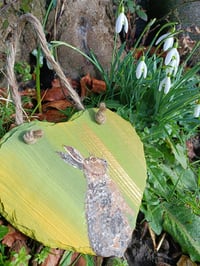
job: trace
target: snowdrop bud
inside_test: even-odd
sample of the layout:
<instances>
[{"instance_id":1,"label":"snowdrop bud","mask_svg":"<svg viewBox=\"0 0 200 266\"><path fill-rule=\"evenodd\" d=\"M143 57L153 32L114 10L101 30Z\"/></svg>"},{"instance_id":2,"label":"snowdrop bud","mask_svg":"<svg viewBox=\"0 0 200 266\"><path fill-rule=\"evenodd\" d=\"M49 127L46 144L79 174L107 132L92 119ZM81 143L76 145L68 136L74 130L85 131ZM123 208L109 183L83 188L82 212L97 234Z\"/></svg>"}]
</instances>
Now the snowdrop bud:
<instances>
[{"instance_id":1,"label":"snowdrop bud","mask_svg":"<svg viewBox=\"0 0 200 266\"><path fill-rule=\"evenodd\" d=\"M171 81L170 76L166 76L160 83L158 91L159 90L160 92L163 88L164 89L164 93L167 94L169 91L171 87Z\"/></svg>"},{"instance_id":2,"label":"snowdrop bud","mask_svg":"<svg viewBox=\"0 0 200 266\"><path fill-rule=\"evenodd\" d=\"M116 33L120 33L124 25L124 30L127 34L128 30L128 21L126 15L122 12L121 12L118 17L116 21L115 29Z\"/></svg>"},{"instance_id":3,"label":"snowdrop bud","mask_svg":"<svg viewBox=\"0 0 200 266\"><path fill-rule=\"evenodd\" d=\"M164 60L165 65L169 65L172 60L176 60L176 66L178 66L180 62L180 56L178 51L177 48L173 48L171 49L170 49L165 58L165 62Z\"/></svg>"},{"instance_id":4,"label":"snowdrop bud","mask_svg":"<svg viewBox=\"0 0 200 266\"><path fill-rule=\"evenodd\" d=\"M161 35L157 40L155 43L155 45L158 45L160 43L170 35L170 33L166 33L166 34Z\"/></svg>"},{"instance_id":5,"label":"snowdrop bud","mask_svg":"<svg viewBox=\"0 0 200 266\"><path fill-rule=\"evenodd\" d=\"M198 118L200 115L200 104L197 104L194 109L194 114L193 114L195 118Z\"/></svg>"},{"instance_id":6,"label":"snowdrop bud","mask_svg":"<svg viewBox=\"0 0 200 266\"><path fill-rule=\"evenodd\" d=\"M143 58L139 63L136 69L136 78L139 79L140 79L143 74L143 76L144 80L147 76L147 68L146 64L144 60L144 56Z\"/></svg>"}]
</instances>

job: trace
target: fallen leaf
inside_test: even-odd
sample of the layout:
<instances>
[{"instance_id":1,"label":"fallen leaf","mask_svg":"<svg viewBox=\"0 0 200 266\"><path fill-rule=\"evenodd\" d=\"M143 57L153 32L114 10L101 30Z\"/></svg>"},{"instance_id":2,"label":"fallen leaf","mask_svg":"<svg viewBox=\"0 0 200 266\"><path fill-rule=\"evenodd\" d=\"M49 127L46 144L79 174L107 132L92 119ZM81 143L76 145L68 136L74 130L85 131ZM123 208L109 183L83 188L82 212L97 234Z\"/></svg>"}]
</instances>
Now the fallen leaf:
<instances>
[{"instance_id":1,"label":"fallen leaf","mask_svg":"<svg viewBox=\"0 0 200 266\"><path fill-rule=\"evenodd\" d=\"M71 264L73 264L75 266L85 266L87 265L87 261L86 260L80 253L74 252L72 255L71 260Z\"/></svg>"},{"instance_id":2,"label":"fallen leaf","mask_svg":"<svg viewBox=\"0 0 200 266\"><path fill-rule=\"evenodd\" d=\"M51 249L49 254L48 256L42 264L39 265L42 266L55 266L59 265L59 262L64 252L64 250L58 249Z\"/></svg>"},{"instance_id":3,"label":"fallen leaf","mask_svg":"<svg viewBox=\"0 0 200 266\"><path fill-rule=\"evenodd\" d=\"M87 75L83 77L80 81L81 87L81 99L84 99L85 95L86 97L89 91L96 93L100 93L105 92L106 88L106 83L104 81L95 79L96 78L91 78L91 77L88 73Z\"/></svg>"},{"instance_id":4,"label":"fallen leaf","mask_svg":"<svg viewBox=\"0 0 200 266\"><path fill-rule=\"evenodd\" d=\"M52 88L47 90L43 92L42 93L41 98L42 96L43 102L49 101L53 102L51 101L56 101L64 99L66 99L65 94L64 96L63 89L60 87L52 87Z\"/></svg>"},{"instance_id":5,"label":"fallen leaf","mask_svg":"<svg viewBox=\"0 0 200 266\"><path fill-rule=\"evenodd\" d=\"M42 105L42 109L44 113L45 112L51 108L54 108L58 110L64 110L68 107L71 107L72 105L72 103L71 103L65 99L66 100L59 100L51 102L48 102Z\"/></svg>"},{"instance_id":6,"label":"fallen leaf","mask_svg":"<svg viewBox=\"0 0 200 266\"><path fill-rule=\"evenodd\" d=\"M56 109L51 109L47 110L45 113L39 114L38 115L38 119L43 121L44 120L48 121L49 122L54 122L56 123L64 121L67 119L66 115L64 114L60 111Z\"/></svg>"},{"instance_id":7,"label":"fallen leaf","mask_svg":"<svg viewBox=\"0 0 200 266\"><path fill-rule=\"evenodd\" d=\"M53 89L54 86L55 87L61 87L61 84L59 79L58 78L54 78L56 79L53 79L51 83Z\"/></svg>"},{"instance_id":8,"label":"fallen leaf","mask_svg":"<svg viewBox=\"0 0 200 266\"><path fill-rule=\"evenodd\" d=\"M15 241L20 240L20 241L24 241L28 238L20 232L10 225L8 225L9 232L5 235L2 241L2 245L3 244L9 247L12 247Z\"/></svg>"},{"instance_id":9,"label":"fallen leaf","mask_svg":"<svg viewBox=\"0 0 200 266\"><path fill-rule=\"evenodd\" d=\"M177 266L197 266L197 264L196 263L191 261L190 258L184 255L183 254L177 263Z\"/></svg>"},{"instance_id":10,"label":"fallen leaf","mask_svg":"<svg viewBox=\"0 0 200 266\"><path fill-rule=\"evenodd\" d=\"M8 90L5 88L0 88L0 97L7 98L8 94Z\"/></svg>"},{"instance_id":11,"label":"fallen leaf","mask_svg":"<svg viewBox=\"0 0 200 266\"><path fill-rule=\"evenodd\" d=\"M97 93L101 93L106 91L106 83L104 81L100 80L99 80L92 78L91 85L92 89L91 87L91 91Z\"/></svg>"},{"instance_id":12,"label":"fallen leaf","mask_svg":"<svg viewBox=\"0 0 200 266\"><path fill-rule=\"evenodd\" d=\"M91 86L91 78L89 74L85 75L87 76L82 77L80 81L81 89L81 99L84 99L87 94L87 92Z\"/></svg>"},{"instance_id":13,"label":"fallen leaf","mask_svg":"<svg viewBox=\"0 0 200 266\"><path fill-rule=\"evenodd\" d=\"M184 35L180 37L179 40L179 44L180 46L178 50L180 55L181 56L185 55L192 51L196 43L196 41L192 40L189 35Z\"/></svg>"}]
</instances>

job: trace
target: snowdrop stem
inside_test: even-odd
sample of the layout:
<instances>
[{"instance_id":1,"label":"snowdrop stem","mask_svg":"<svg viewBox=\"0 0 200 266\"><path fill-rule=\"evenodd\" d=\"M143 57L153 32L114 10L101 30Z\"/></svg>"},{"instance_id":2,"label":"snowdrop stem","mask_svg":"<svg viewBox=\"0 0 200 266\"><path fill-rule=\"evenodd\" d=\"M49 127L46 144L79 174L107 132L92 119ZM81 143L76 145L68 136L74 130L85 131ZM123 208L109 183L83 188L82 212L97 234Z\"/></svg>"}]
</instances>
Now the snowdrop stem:
<instances>
[{"instance_id":1,"label":"snowdrop stem","mask_svg":"<svg viewBox=\"0 0 200 266\"><path fill-rule=\"evenodd\" d=\"M59 41L51 41L52 47L55 48L59 46L63 45L70 48L75 51L82 55L83 56L89 61L96 66L99 71L102 72L102 70L91 57L86 54L79 49L65 42Z\"/></svg>"}]
</instances>

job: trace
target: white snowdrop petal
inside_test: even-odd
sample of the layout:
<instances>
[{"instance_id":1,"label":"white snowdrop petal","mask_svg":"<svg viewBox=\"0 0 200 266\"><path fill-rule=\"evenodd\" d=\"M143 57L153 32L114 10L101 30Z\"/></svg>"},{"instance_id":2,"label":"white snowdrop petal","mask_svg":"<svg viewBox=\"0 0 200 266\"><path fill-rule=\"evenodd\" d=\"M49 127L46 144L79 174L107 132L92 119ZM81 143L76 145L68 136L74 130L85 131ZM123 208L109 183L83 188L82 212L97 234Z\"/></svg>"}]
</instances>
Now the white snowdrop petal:
<instances>
[{"instance_id":1,"label":"white snowdrop petal","mask_svg":"<svg viewBox=\"0 0 200 266\"><path fill-rule=\"evenodd\" d=\"M175 48L172 48L167 54L165 58L165 62L164 60L165 65L169 65L170 62L172 58L173 54L173 49Z\"/></svg>"},{"instance_id":2,"label":"white snowdrop petal","mask_svg":"<svg viewBox=\"0 0 200 266\"><path fill-rule=\"evenodd\" d=\"M124 14L124 30L127 34L128 30L128 21L126 16Z\"/></svg>"},{"instance_id":3,"label":"white snowdrop petal","mask_svg":"<svg viewBox=\"0 0 200 266\"><path fill-rule=\"evenodd\" d=\"M139 79L140 79L143 74L143 76L145 79L147 75L147 68L146 64L142 59L138 65L136 69L136 78Z\"/></svg>"},{"instance_id":4,"label":"white snowdrop petal","mask_svg":"<svg viewBox=\"0 0 200 266\"><path fill-rule=\"evenodd\" d=\"M116 33L120 33L122 29L124 17L124 13L120 13L118 17L117 18L115 28Z\"/></svg>"},{"instance_id":5,"label":"white snowdrop petal","mask_svg":"<svg viewBox=\"0 0 200 266\"><path fill-rule=\"evenodd\" d=\"M164 78L160 83L158 90L161 91L163 88L165 83L165 79L167 78Z\"/></svg>"},{"instance_id":6,"label":"white snowdrop petal","mask_svg":"<svg viewBox=\"0 0 200 266\"><path fill-rule=\"evenodd\" d=\"M174 70L174 68L173 67L168 65L168 68L166 70L166 75L172 75L172 74Z\"/></svg>"},{"instance_id":7,"label":"white snowdrop petal","mask_svg":"<svg viewBox=\"0 0 200 266\"><path fill-rule=\"evenodd\" d=\"M177 68L178 67L180 62L180 55L177 49L175 47L175 52L176 64Z\"/></svg>"},{"instance_id":8,"label":"white snowdrop petal","mask_svg":"<svg viewBox=\"0 0 200 266\"><path fill-rule=\"evenodd\" d=\"M171 48L173 47L174 39L173 37L169 37L164 41L163 50L166 51Z\"/></svg>"},{"instance_id":9,"label":"white snowdrop petal","mask_svg":"<svg viewBox=\"0 0 200 266\"><path fill-rule=\"evenodd\" d=\"M174 68L174 72L173 76L175 76L176 75L178 70L178 68L177 64Z\"/></svg>"},{"instance_id":10,"label":"white snowdrop petal","mask_svg":"<svg viewBox=\"0 0 200 266\"><path fill-rule=\"evenodd\" d=\"M170 35L170 33L166 33L162 35L157 39L157 42L156 40L155 45L157 45Z\"/></svg>"},{"instance_id":11,"label":"white snowdrop petal","mask_svg":"<svg viewBox=\"0 0 200 266\"><path fill-rule=\"evenodd\" d=\"M147 68L146 64L144 64L143 73L144 80L147 76Z\"/></svg>"},{"instance_id":12,"label":"white snowdrop petal","mask_svg":"<svg viewBox=\"0 0 200 266\"><path fill-rule=\"evenodd\" d=\"M167 66L166 72L167 76L170 75L172 75L172 73L175 77L175 73L176 74L178 69L176 60L174 59L173 58Z\"/></svg>"},{"instance_id":13,"label":"white snowdrop petal","mask_svg":"<svg viewBox=\"0 0 200 266\"><path fill-rule=\"evenodd\" d=\"M136 78L139 79L140 79L140 78L142 74L142 64L143 66L142 62L144 61L141 61L138 65L136 69Z\"/></svg>"},{"instance_id":14,"label":"white snowdrop petal","mask_svg":"<svg viewBox=\"0 0 200 266\"><path fill-rule=\"evenodd\" d=\"M198 118L200 115L200 104L197 104L194 109L194 114L193 114L195 118Z\"/></svg>"},{"instance_id":15,"label":"white snowdrop petal","mask_svg":"<svg viewBox=\"0 0 200 266\"><path fill-rule=\"evenodd\" d=\"M165 85L164 92L166 95L168 93L171 87L171 81L170 77L167 76L165 81Z\"/></svg>"},{"instance_id":16,"label":"white snowdrop petal","mask_svg":"<svg viewBox=\"0 0 200 266\"><path fill-rule=\"evenodd\" d=\"M124 26L124 30L127 34L128 30L128 21L126 15L124 13L120 13L116 21L115 30L116 33L120 33L122 29L123 25Z\"/></svg>"}]
</instances>

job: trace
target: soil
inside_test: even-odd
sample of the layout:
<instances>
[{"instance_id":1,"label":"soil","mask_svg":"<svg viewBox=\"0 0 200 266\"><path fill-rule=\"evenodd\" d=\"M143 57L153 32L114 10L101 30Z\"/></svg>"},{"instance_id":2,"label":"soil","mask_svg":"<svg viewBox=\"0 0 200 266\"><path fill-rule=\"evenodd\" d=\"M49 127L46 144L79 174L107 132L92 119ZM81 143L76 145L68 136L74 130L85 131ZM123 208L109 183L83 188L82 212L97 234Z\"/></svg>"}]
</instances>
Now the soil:
<instances>
[{"instance_id":1,"label":"soil","mask_svg":"<svg viewBox=\"0 0 200 266\"><path fill-rule=\"evenodd\" d=\"M131 243L128 248L126 254L127 259L129 266L159 266L163 265L168 266L175 266L182 254L181 250L178 244L175 243L169 235L166 235L160 248L157 252L155 246L154 248L153 240L150 234L148 228L148 224L144 220L143 214L139 213L137 221L137 225L133 233ZM156 242L159 242L160 236L156 238Z\"/></svg>"}]
</instances>

